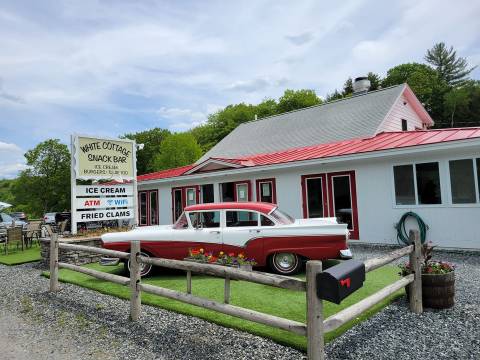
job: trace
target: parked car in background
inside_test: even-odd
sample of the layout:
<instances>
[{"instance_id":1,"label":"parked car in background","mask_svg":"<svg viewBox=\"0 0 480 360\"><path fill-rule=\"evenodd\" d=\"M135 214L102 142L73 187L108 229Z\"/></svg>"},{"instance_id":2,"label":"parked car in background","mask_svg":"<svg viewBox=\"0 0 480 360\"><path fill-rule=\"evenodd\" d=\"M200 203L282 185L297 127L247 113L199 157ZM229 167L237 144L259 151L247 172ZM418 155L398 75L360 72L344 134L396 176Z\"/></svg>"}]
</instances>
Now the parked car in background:
<instances>
[{"instance_id":1,"label":"parked car in background","mask_svg":"<svg viewBox=\"0 0 480 360\"><path fill-rule=\"evenodd\" d=\"M165 258L182 260L189 255L189 250L195 248L216 255L221 252L237 254L241 253L247 258L255 260L258 266L267 266L274 272L290 276L300 271L307 259L320 260L334 258L352 258L347 243L348 233L347 224L339 224L335 218L295 219L278 209L277 205L268 203L246 202L226 202L224 203L210 203L187 206L177 222L173 225L139 227L131 231L103 234L102 241L104 248L129 252L131 240L141 240L141 250L144 255ZM151 267L143 265L142 274L146 276Z\"/></svg>"},{"instance_id":2,"label":"parked car in background","mask_svg":"<svg viewBox=\"0 0 480 360\"><path fill-rule=\"evenodd\" d=\"M43 221L45 224L54 225L56 224L56 213L54 212L50 212L52 213L45 213L43 219Z\"/></svg>"},{"instance_id":3,"label":"parked car in background","mask_svg":"<svg viewBox=\"0 0 480 360\"><path fill-rule=\"evenodd\" d=\"M26 222L27 222L27 217L25 213L23 212L13 212L8 214L16 220L20 220Z\"/></svg>"},{"instance_id":4,"label":"parked car in background","mask_svg":"<svg viewBox=\"0 0 480 360\"><path fill-rule=\"evenodd\" d=\"M26 227L27 225L27 223L26 222L21 220L17 220L12 217L8 214L4 213L0 213L0 227L11 227L14 222L15 224L15 226L19 226Z\"/></svg>"}]
</instances>

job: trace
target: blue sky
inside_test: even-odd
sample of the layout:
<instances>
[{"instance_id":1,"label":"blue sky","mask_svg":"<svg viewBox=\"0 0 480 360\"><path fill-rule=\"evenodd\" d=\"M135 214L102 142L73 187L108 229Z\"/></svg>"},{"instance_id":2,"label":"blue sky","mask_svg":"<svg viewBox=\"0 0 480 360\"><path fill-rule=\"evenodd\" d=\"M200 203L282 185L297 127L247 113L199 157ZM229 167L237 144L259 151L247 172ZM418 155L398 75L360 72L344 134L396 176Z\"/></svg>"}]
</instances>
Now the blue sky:
<instances>
[{"instance_id":1,"label":"blue sky","mask_svg":"<svg viewBox=\"0 0 480 360\"><path fill-rule=\"evenodd\" d=\"M0 5L0 178L14 177L24 166L23 153L47 138L58 138L67 144L71 133L114 136L156 127L180 131L202 123L209 114L230 103L247 102L255 103L266 97L278 98L286 88L312 88L321 96L341 86L346 78L362 75L371 70L383 76L388 68L402 62L422 61L425 50L441 40L452 46L473 65L480 64L480 3L472 0L442 1L284 1L74 1L4 1ZM474 78L480 78L480 69L473 73Z\"/></svg>"}]
</instances>

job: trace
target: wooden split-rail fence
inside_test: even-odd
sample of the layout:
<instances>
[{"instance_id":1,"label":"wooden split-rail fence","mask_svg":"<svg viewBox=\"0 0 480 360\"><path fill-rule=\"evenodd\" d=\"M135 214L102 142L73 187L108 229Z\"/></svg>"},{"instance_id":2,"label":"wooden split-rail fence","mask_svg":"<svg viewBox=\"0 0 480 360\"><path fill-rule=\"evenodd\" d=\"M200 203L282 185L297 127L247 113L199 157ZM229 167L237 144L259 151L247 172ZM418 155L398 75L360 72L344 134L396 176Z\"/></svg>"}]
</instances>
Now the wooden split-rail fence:
<instances>
[{"instance_id":1,"label":"wooden split-rail fence","mask_svg":"<svg viewBox=\"0 0 480 360\"><path fill-rule=\"evenodd\" d=\"M291 277L208 264L142 256L140 252L141 246L139 241L132 241L130 253L59 242L57 234L52 235L50 247L50 292L59 291L58 273L59 267L86 274L99 279L131 287L130 310L130 320L138 321L141 311L141 293L144 292L161 296L258 323L289 331L307 337L307 355L309 360L325 360L324 345L324 333L334 330L354 319L373 306L406 286L410 287L409 296L410 310L417 314L423 312L421 278L421 246L418 231L410 231L410 239L412 244L392 252L385 256L371 259L364 262L366 273L388 264L404 256L409 255L412 273L391 284L353 305L325 319L323 317L323 301L317 295L317 287L321 286L317 281L317 274L322 273L322 261L308 261L306 265L306 280ZM307 323L303 323L263 313L229 304L230 300L230 280L241 280L290 290L306 292L306 303ZM58 249L89 252L130 261L130 278L125 277L58 261ZM186 271L186 293L147 284L141 282L140 267L141 263ZM196 296L191 293L192 272L224 278L224 303Z\"/></svg>"}]
</instances>

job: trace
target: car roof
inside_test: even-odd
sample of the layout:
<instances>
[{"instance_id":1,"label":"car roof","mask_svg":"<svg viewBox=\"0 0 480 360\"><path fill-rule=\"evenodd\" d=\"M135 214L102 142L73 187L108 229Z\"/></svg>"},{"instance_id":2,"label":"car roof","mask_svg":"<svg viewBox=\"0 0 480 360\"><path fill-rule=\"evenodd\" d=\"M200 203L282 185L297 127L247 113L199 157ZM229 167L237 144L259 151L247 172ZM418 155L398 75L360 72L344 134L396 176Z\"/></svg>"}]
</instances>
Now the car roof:
<instances>
[{"instance_id":1,"label":"car roof","mask_svg":"<svg viewBox=\"0 0 480 360\"><path fill-rule=\"evenodd\" d=\"M256 211L267 214L273 210L278 206L275 204L259 202L222 202L220 203L212 203L198 204L192 205L185 207L185 211L215 210L232 209L245 210L249 210Z\"/></svg>"}]
</instances>

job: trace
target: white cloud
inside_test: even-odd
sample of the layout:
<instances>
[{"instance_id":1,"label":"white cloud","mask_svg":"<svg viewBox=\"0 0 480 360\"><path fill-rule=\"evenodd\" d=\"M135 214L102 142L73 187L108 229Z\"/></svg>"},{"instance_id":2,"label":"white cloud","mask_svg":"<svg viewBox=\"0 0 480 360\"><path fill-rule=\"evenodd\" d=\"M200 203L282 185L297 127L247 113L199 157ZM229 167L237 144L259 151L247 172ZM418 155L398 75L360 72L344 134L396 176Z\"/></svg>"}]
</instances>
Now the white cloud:
<instances>
[{"instance_id":1,"label":"white cloud","mask_svg":"<svg viewBox=\"0 0 480 360\"><path fill-rule=\"evenodd\" d=\"M70 133L75 132L113 136L158 126L180 131L204 122L209 114L227 104L243 102L257 103L266 97L279 97L286 88L312 88L322 95L341 87L346 78L362 75L371 70L384 75L389 67L403 62L422 61L425 50L438 41L445 41L474 64L479 63L480 3L467 0L448 1L444 0L409 0L398 2L351 0L330 3L307 0L292 5L282 1L218 2L149 2L86 0L82 2L43 0L41 12L36 6L21 5L17 2L5 2L0 10L0 132L3 141L16 144L26 149L47 138L59 138L66 142ZM480 67L472 74L480 78ZM23 164L21 159L10 164Z\"/></svg>"},{"instance_id":2,"label":"white cloud","mask_svg":"<svg viewBox=\"0 0 480 360\"><path fill-rule=\"evenodd\" d=\"M0 179L5 178L13 178L17 176L18 172L27 168L23 156L23 152L21 148L15 144L0 141Z\"/></svg>"}]
</instances>

